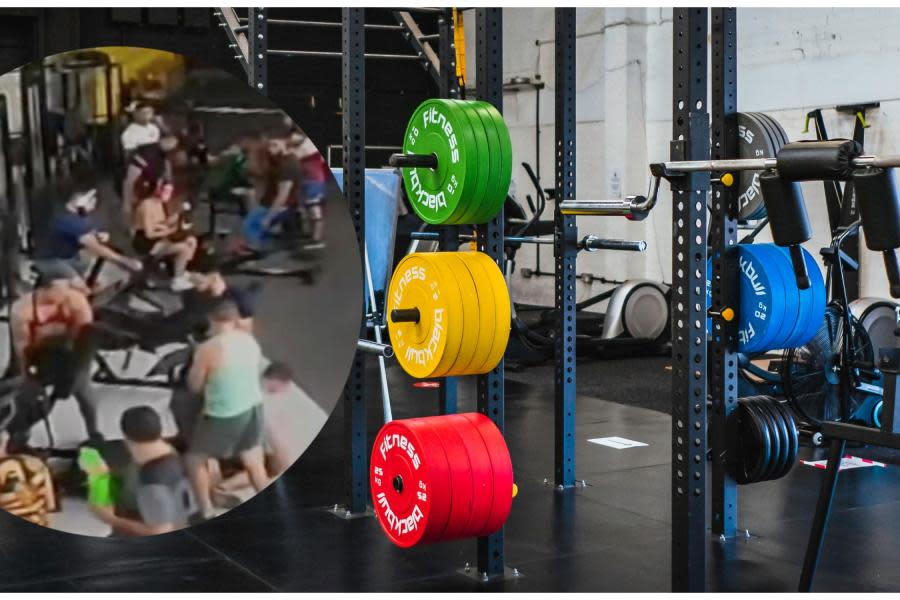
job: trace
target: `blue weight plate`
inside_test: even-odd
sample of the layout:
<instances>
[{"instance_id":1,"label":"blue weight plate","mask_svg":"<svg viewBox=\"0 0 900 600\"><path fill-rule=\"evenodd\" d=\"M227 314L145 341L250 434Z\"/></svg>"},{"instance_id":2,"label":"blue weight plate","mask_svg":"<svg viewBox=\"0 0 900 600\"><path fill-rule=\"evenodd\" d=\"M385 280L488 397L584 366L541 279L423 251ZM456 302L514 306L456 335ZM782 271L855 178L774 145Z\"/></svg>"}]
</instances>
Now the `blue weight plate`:
<instances>
[{"instance_id":1,"label":"blue weight plate","mask_svg":"<svg viewBox=\"0 0 900 600\"><path fill-rule=\"evenodd\" d=\"M809 288L805 290L796 289L799 296L799 312L791 330L785 341L785 348L798 347L797 341L801 336L807 326L807 322L812 315L813 308L816 291L815 283ZM775 246L776 250L782 255L782 259L789 272L788 275L796 287L796 277L793 271L789 250L787 248ZM811 257L807 251L803 250L804 255L804 259L807 265L807 270L811 269L810 261ZM815 279L815 274L811 274L812 278Z\"/></svg>"},{"instance_id":2,"label":"blue weight plate","mask_svg":"<svg viewBox=\"0 0 900 600\"><path fill-rule=\"evenodd\" d=\"M739 288L740 302L738 313L738 350L745 353L751 353L765 350L767 341L775 338L777 330L783 323L785 312L785 298L782 281L775 270L768 268L764 252L759 250L759 245L745 244L739 246L738 258L741 272Z\"/></svg>"},{"instance_id":3,"label":"blue weight plate","mask_svg":"<svg viewBox=\"0 0 900 600\"><path fill-rule=\"evenodd\" d=\"M824 319L827 300L824 277L818 263L811 253L803 251L811 285L809 289L805 291L810 297L810 309L804 321L804 327L799 330L797 337L790 340L792 347L803 346L813 338L819 330Z\"/></svg>"},{"instance_id":4,"label":"blue weight plate","mask_svg":"<svg viewBox=\"0 0 900 600\"><path fill-rule=\"evenodd\" d=\"M785 301L784 316L778 327L772 328L772 336L763 341L763 350L781 349L789 346L788 341L800 317L800 294L789 256L779 247L773 244L759 244L759 250L767 266L772 271L771 278L780 280L780 287L775 285L773 293L780 289Z\"/></svg>"}]
</instances>

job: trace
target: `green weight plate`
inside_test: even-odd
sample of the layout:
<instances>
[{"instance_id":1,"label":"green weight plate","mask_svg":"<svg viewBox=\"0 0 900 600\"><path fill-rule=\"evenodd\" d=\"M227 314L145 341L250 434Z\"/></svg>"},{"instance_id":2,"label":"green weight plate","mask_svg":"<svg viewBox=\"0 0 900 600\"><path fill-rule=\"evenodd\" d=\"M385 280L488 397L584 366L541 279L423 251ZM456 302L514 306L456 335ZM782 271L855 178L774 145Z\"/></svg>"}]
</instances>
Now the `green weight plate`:
<instances>
[{"instance_id":1,"label":"green weight plate","mask_svg":"<svg viewBox=\"0 0 900 600\"><path fill-rule=\"evenodd\" d=\"M471 212L466 216L464 223L480 223L485 222L481 218L485 211L485 206L490 204L496 196L500 181L501 161L500 141L493 120L488 112L479 103L464 101L458 101L460 106L468 113L474 127L481 127L485 133L487 144L479 149L479 153L484 157L479 161L479 166L487 164L489 172L486 183L485 193L477 205L473 203Z\"/></svg>"},{"instance_id":2,"label":"green weight plate","mask_svg":"<svg viewBox=\"0 0 900 600\"><path fill-rule=\"evenodd\" d=\"M448 222L473 195L478 180L475 136L465 115L449 101L440 99L430 99L422 103L416 110L410 120L405 133L403 147L404 153L435 154L438 159L437 168L402 168L402 172L405 188L412 208L421 219L430 224L443 224Z\"/></svg>"},{"instance_id":3,"label":"green weight plate","mask_svg":"<svg viewBox=\"0 0 900 600\"><path fill-rule=\"evenodd\" d=\"M490 221L503 208L509 189L512 172L512 145L508 129L502 116L492 104L482 101L476 102L490 117L493 122L500 140L501 161L498 179L497 195L493 198L493 202L483 202L484 211L478 222L483 223Z\"/></svg>"},{"instance_id":4,"label":"green weight plate","mask_svg":"<svg viewBox=\"0 0 900 600\"><path fill-rule=\"evenodd\" d=\"M470 102L461 100L448 100L453 106L454 110L458 111L466 121L476 142L473 152L476 158L477 181L476 186L472 195L463 199L464 203L459 208L448 223L461 224L469 224L474 222L490 184L493 173L492 172L490 158L491 154L487 132L480 119L469 107Z\"/></svg>"}]
</instances>

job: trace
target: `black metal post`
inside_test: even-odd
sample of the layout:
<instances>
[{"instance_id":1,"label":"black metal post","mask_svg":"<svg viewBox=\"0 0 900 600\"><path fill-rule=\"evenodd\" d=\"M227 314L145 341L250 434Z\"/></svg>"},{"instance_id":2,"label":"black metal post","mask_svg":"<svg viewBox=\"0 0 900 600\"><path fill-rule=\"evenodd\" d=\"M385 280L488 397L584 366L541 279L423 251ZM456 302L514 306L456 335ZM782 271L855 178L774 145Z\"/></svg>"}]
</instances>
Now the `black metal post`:
<instances>
[{"instance_id":1,"label":"black metal post","mask_svg":"<svg viewBox=\"0 0 900 600\"><path fill-rule=\"evenodd\" d=\"M267 53L268 55L267 8L248 8L248 26L247 30L248 42L248 79L251 87L261 94L268 95Z\"/></svg>"},{"instance_id":2,"label":"black metal post","mask_svg":"<svg viewBox=\"0 0 900 600\"><path fill-rule=\"evenodd\" d=\"M707 247L706 210L709 173L690 173L673 188L673 256L671 310L673 326L672 337L673 384L672 449L672 588L674 592L696 592L705 590L706 526L707 389L706 273ZM707 109L707 46L708 10L704 8L675 8L673 16L673 137L671 152L673 160L709 160L709 125Z\"/></svg>"},{"instance_id":3,"label":"black metal post","mask_svg":"<svg viewBox=\"0 0 900 600\"><path fill-rule=\"evenodd\" d=\"M502 51L503 46L502 29L502 8L477 8L476 13L476 58L478 99L492 103L502 114L503 99L502 94L503 74ZM501 360L497 367L487 374L479 376L477 382L478 410L491 418L501 431L505 431L504 398L504 361ZM477 563L479 572L491 577L503 576L505 566L504 529L492 535L479 538L477 544ZM477 228L479 250L486 253L506 272L503 237L504 233L504 211L502 210L488 223Z\"/></svg>"},{"instance_id":4,"label":"black metal post","mask_svg":"<svg viewBox=\"0 0 900 600\"><path fill-rule=\"evenodd\" d=\"M557 488L572 487L575 481L576 369L575 334L576 292L576 259L578 248L576 217L563 215L559 209L560 201L575 198L576 100L576 16L574 8L556 8L555 13L555 71L556 75L555 96L556 172L555 179L557 201L554 211L555 304L557 323L555 346L555 482Z\"/></svg>"},{"instance_id":5,"label":"black metal post","mask_svg":"<svg viewBox=\"0 0 900 600\"><path fill-rule=\"evenodd\" d=\"M726 452L727 419L737 405L737 384L736 325L727 322L718 314L713 317L713 335L709 341L711 360L709 379L712 414L712 530L715 535L734 537L737 525L737 484L727 473L723 460ZM738 158L736 31L736 8L714 8L711 13L712 71L712 100L712 159ZM719 313L726 307L735 308L739 279L736 266L728 260L728 252L737 243L737 189L716 183L713 188L710 235L709 243L712 250L712 308Z\"/></svg>"},{"instance_id":6,"label":"black metal post","mask_svg":"<svg viewBox=\"0 0 900 600\"><path fill-rule=\"evenodd\" d=\"M799 587L800 592L810 592L814 575L822 554L824 538L836 490L841 461L846 445L846 441L842 439L833 439L830 446L827 463L817 503L816 510L804 559Z\"/></svg>"},{"instance_id":7,"label":"black metal post","mask_svg":"<svg viewBox=\"0 0 900 600\"><path fill-rule=\"evenodd\" d=\"M356 232L360 255L364 261L365 233L365 66L364 8L342 8L342 34L343 165L344 193L347 200ZM348 511L353 514L366 512L368 492L368 455L365 380L365 355L357 351L344 394L344 419L346 446L350 451L350 460L347 466L346 480L348 500ZM365 315L361 315L360 330L360 339L366 339Z\"/></svg>"},{"instance_id":8,"label":"black metal post","mask_svg":"<svg viewBox=\"0 0 900 600\"><path fill-rule=\"evenodd\" d=\"M444 9L438 20L440 73L439 74L439 94L445 98L458 98L459 94L455 69L456 64L453 20L452 15L452 9ZM441 383L439 394L439 414L453 414L458 412L458 380L453 377L446 377ZM459 228L455 226L441 227L439 234L439 241L440 249L444 251L456 251L459 244Z\"/></svg>"}]
</instances>

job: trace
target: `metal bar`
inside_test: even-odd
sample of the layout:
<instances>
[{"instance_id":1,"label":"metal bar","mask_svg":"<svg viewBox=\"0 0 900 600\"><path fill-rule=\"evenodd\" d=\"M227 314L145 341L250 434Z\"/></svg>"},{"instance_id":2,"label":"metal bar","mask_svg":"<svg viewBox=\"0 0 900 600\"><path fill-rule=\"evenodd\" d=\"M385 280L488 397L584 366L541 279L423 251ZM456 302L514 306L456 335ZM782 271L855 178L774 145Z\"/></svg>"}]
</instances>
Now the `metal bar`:
<instances>
[{"instance_id":1,"label":"metal bar","mask_svg":"<svg viewBox=\"0 0 900 600\"><path fill-rule=\"evenodd\" d=\"M382 404L384 423L392 421L392 410L385 359L392 357L394 353L393 348L383 343L382 334L382 318L384 306L379 307L377 302L369 257L367 241L364 245L364 261L366 286L368 290L369 311L377 317L372 320L372 326L376 344L379 348L378 357L379 374L382 396ZM358 349L372 351L373 347L362 347L358 345Z\"/></svg>"},{"instance_id":2,"label":"metal bar","mask_svg":"<svg viewBox=\"0 0 900 600\"><path fill-rule=\"evenodd\" d=\"M305 20L276 19L268 19L269 25L277 25L303 27L316 28L341 28L343 23L339 22L319 21ZM386 30L397 31L402 29L401 25L383 24L365 24L365 29L370 30ZM239 19L243 22L246 22L246 19Z\"/></svg>"},{"instance_id":3,"label":"metal bar","mask_svg":"<svg viewBox=\"0 0 900 600\"><path fill-rule=\"evenodd\" d=\"M673 251L671 310L673 327L672 339L673 387L672 407L672 592L696 592L705 590L706 571L706 534L707 389L706 272L707 247L706 206L709 177L708 172L687 176L673 192ZM704 8L675 8L673 16L673 155L701 162L709 159L709 131L707 107L707 50L708 10Z\"/></svg>"},{"instance_id":4,"label":"metal bar","mask_svg":"<svg viewBox=\"0 0 900 600\"><path fill-rule=\"evenodd\" d=\"M706 160L672 161L661 163L667 171L678 173L706 172L745 171L773 169L777 168L777 159L773 158L763 159L738 159ZM882 156L864 155L851 160L853 166L858 168L867 167L892 168L900 167L900 155L886 155Z\"/></svg>"},{"instance_id":5,"label":"metal bar","mask_svg":"<svg viewBox=\"0 0 900 600\"><path fill-rule=\"evenodd\" d=\"M476 62L479 99L493 104L502 115L503 104L503 47L502 8L477 8L476 13ZM478 410L493 420L501 432L505 431L504 380L504 361L502 360L493 370L477 378L477 398ZM504 528L491 535L477 539L477 569L489 578L503 576L505 567ZM477 227L479 250L486 253L506 274L506 265L503 240L505 217L502 209L491 221Z\"/></svg>"},{"instance_id":6,"label":"metal bar","mask_svg":"<svg viewBox=\"0 0 900 600\"><path fill-rule=\"evenodd\" d=\"M837 486L841 460L846 446L846 441L842 439L835 439L831 443L825 472L817 502L815 514L805 555L798 590L802 592L810 592L816 569L821 558L823 544Z\"/></svg>"},{"instance_id":7,"label":"metal bar","mask_svg":"<svg viewBox=\"0 0 900 600\"><path fill-rule=\"evenodd\" d=\"M655 193L649 200L643 196L628 196L622 199L579 200L569 199L561 201L558 206L561 213L568 216L582 215L589 216L623 216L635 220L643 220L655 204Z\"/></svg>"},{"instance_id":8,"label":"metal bar","mask_svg":"<svg viewBox=\"0 0 900 600\"><path fill-rule=\"evenodd\" d=\"M272 55L310 57L315 57L338 58L343 56L342 52L333 51L296 50L272 49L267 52ZM404 60L425 61L422 57L414 55L388 54L380 53L366 53L363 58L377 60Z\"/></svg>"},{"instance_id":9,"label":"metal bar","mask_svg":"<svg viewBox=\"0 0 900 600\"><path fill-rule=\"evenodd\" d=\"M438 35L437 33L440 71L440 80L439 84L441 96L447 98L459 98L460 93L459 84L456 74L456 56L455 35L453 15L453 9L445 9L438 20ZM429 38L433 36L424 36L420 39Z\"/></svg>"},{"instance_id":10,"label":"metal bar","mask_svg":"<svg viewBox=\"0 0 900 600\"><path fill-rule=\"evenodd\" d=\"M342 37L343 57L342 61L343 149L343 189L356 233L361 260L365 258L365 62L363 58L365 44L364 27L364 8L342 8ZM350 452L346 473L346 488L348 499L348 510L352 513L363 513L366 509L368 493L368 464L367 411L365 375L365 356L357 351L344 395L344 422L346 445ZM367 337L365 315L361 315L360 338Z\"/></svg>"},{"instance_id":11,"label":"metal bar","mask_svg":"<svg viewBox=\"0 0 900 600\"><path fill-rule=\"evenodd\" d=\"M644 252L647 247L646 241L638 241L607 239L590 235L578 242L578 248L589 251L602 250L616 250ZM504 236L504 243L510 243L548 245L556 244L556 238L527 236ZM411 232L409 237L413 240L432 241L441 241L441 234L434 232ZM471 241L476 240L477 236L464 234L456 236L458 241Z\"/></svg>"},{"instance_id":12,"label":"metal bar","mask_svg":"<svg viewBox=\"0 0 900 600\"><path fill-rule=\"evenodd\" d=\"M602 250L625 251L643 252L647 249L647 245L645 241L636 241L600 238L595 236L589 235L580 241L577 248L592 252Z\"/></svg>"},{"instance_id":13,"label":"metal bar","mask_svg":"<svg viewBox=\"0 0 900 600\"><path fill-rule=\"evenodd\" d=\"M248 42L234 9L230 7L217 8L213 11L230 42L230 46L238 49L239 53L236 57L239 61L244 71L249 74L248 55Z\"/></svg>"},{"instance_id":14,"label":"metal bar","mask_svg":"<svg viewBox=\"0 0 900 600\"><path fill-rule=\"evenodd\" d=\"M438 20L439 35L437 33L439 58L437 66L439 94L442 98L458 98L459 92L455 74L455 59L452 9L444 9ZM458 380L454 377L446 377L443 381L439 391L439 414L453 414L458 412ZM459 227L455 226L442 227L439 236L440 247L446 251L456 251L460 240ZM419 35L418 40L422 41L425 36Z\"/></svg>"},{"instance_id":15,"label":"metal bar","mask_svg":"<svg viewBox=\"0 0 900 600\"><path fill-rule=\"evenodd\" d=\"M726 452L727 418L737 406L737 355L732 349L737 347L735 324L724 321L720 312L736 298L738 282L735 265L726 260L726 252L737 243L737 190L735 186L725 187L718 181L713 187L710 235L709 243L712 249L712 308L720 313L713 317L713 327L716 334L709 342L709 351L712 357L709 378L713 413L712 420L712 532L717 535L731 537L735 535L737 524L737 484L729 475L722 460ZM717 160L738 156L736 33L736 8L713 8L711 14L712 70L712 157Z\"/></svg>"},{"instance_id":16,"label":"metal bar","mask_svg":"<svg viewBox=\"0 0 900 600\"><path fill-rule=\"evenodd\" d=\"M578 247L576 217L563 212L559 203L575 199L576 99L576 13L574 8L556 8L555 13L555 76L558 83L555 87L555 123L556 151L555 180L557 204L554 213L555 304L556 320L555 357L555 445L554 480L558 490L573 487L575 482L576 373L575 324L576 302L575 290L576 260Z\"/></svg>"},{"instance_id":17,"label":"metal bar","mask_svg":"<svg viewBox=\"0 0 900 600\"><path fill-rule=\"evenodd\" d=\"M392 346L385 344L364 339L358 339L357 349L363 352L374 354L382 358L390 358L394 356L394 352Z\"/></svg>"},{"instance_id":18,"label":"metal bar","mask_svg":"<svg viewBox=\"0 0 900 600\"><path fill-rule=\"evenodd\" d=\"M436 41L440 41L441 37L441 34L432 34L420 35L417 39L421 41L429 41L427 42Z\"/></svg>"},{"instance_id":19,"label":"metal bar","mask_svg":"<svg viewBox=\"0 0 900 600\"><path fill-rule=\"evenodd\" d=\"M422 32L412 15L408 11L401 10L392 12L398 23L403 27L405 40L411 45L417 56L422 58L427 61L427 65L428 71L439 87L441 84L441 69L440 60L437 54L431 46L429 42L421 40Z\"/></svg>"},{"instance_id":20,"label":"metal bar","mask_svg":"<svg viewBox=\"0 0 900 600\"><path fill-rule=\"evenodd\" d=\"M248 39L249 49L248 62L249 66L248 75L249 84L261 94L268 95L268 80L267 57L268 42L267 19L267 8L249 8Z\"/></svg>"}]
</instances>

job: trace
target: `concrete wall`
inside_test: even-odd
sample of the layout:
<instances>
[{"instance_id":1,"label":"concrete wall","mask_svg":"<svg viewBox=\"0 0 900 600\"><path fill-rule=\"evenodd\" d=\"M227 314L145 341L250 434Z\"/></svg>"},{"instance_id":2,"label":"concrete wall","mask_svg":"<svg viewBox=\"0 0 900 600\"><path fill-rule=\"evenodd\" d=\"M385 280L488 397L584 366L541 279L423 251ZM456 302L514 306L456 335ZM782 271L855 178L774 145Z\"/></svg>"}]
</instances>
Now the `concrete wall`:
<instances>
[{"instance_id":1,"label":"concrete wall","mask_svg":"<svg viewBox=\"0 0 900 600\"><path fill-rule=\"evenodd\" d=\"M900 152L900 79L891 76L900 66L900 9L845 9L831 8L753 9L738 9L738 109L767 112L781 123L791 139L803 139L804 115L813 108L856 102L881 101L881 108L868 114L872 127L867 133L867 152ZM646 193L649 183L648 162L667 158L671 129L671 8L582 8L578 10L577 89L577 194L580 199ZM540 97L540 175L544 187L553 187L554 97L553 9L510 8L504 10L504 77L538 77L547 84ZM671 270L671 205L667 185L659 206L647 221L635 224L616 219L579 218L580 234L647 240L650 246L645 254L621 253L581 254L577 270L616 279L645 277L669 281ZM504 110L514 146L514 185L521 199L534 191L519 163L535 161L535 91L521 90L504 94ZM828 227L821 184L803 184L815 234L807 248L815 254L828 240ZM524 280L517 275L513 282L515 296L521 300L552 304L551 278ZM880 256L866 255L863 260L862 294L886 296L887 287ZM831 137L852 135L853 117L825 110L826 124ZM467 47L470 87L475 87L474 13L467 10ZM534 267L533 248L524 248L518 255L518 267ZM606 288L597 282L591 285L579 283L579 297L585 298ZM552 255L544 248L540 268L552 271ZM766 233L757 239L769 242Z\"/></svg>"}]
</instances>

